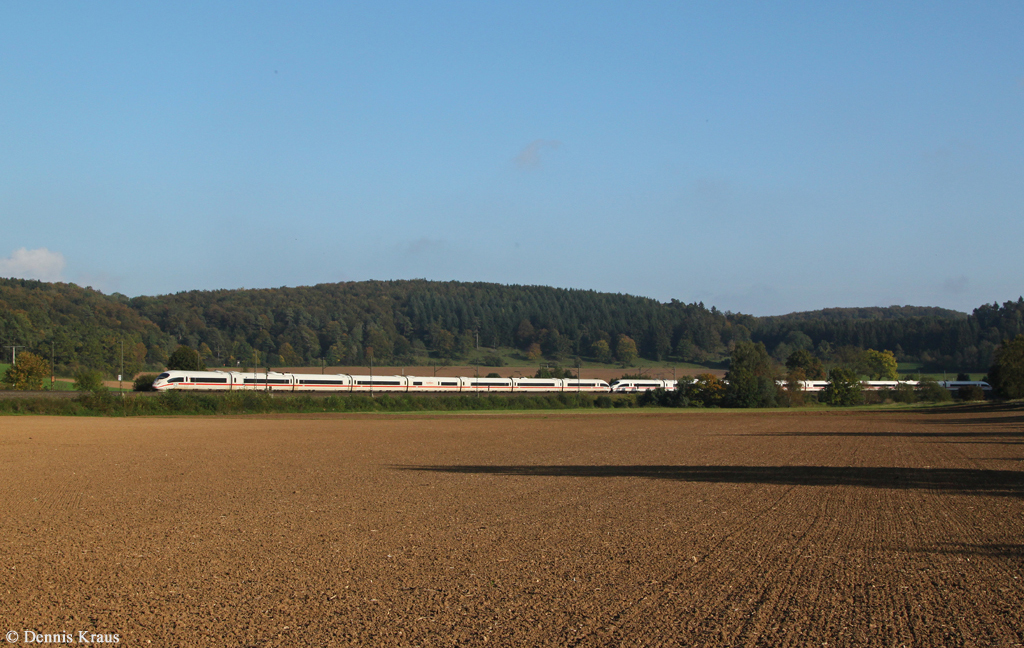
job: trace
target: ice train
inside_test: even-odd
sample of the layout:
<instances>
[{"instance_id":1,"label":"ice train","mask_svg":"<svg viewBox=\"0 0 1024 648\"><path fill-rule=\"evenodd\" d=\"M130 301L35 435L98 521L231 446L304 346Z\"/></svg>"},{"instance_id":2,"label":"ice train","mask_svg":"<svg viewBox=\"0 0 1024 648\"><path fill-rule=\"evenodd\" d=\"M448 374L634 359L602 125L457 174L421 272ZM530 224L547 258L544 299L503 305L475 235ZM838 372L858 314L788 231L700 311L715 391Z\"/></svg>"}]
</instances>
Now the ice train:
<instances>
[{"instance_id":1,"label":"ice train","mask_svg":"<svg viewBox=\"0 0 1024 648\"><path fill-rule=\"evenodd\" d=\"M515 378L450 377L442 376L319 374L265 373L173 370L159 374L152 385L155 390L218 391L251 390L278 392L365 392L446 393L512 392L521 393L638 391L642 389L675 389L675 381L654 380L632 381L616 381L610 386L606 381L597 379Z\"/></svg>"},{"instance_id":2,"label":"ice train","mask_svg":"<svg viewBox=\"0 0 1024 648\"><path fill-rule=\"evenodd\" d=\"M176 390L195 391L232 391L239 390L285 392L354 392L373 393L394 392L417 393L476 393L487 392L542 393L561 392L634 393L658 389L675 390L679 381L663 379L617 379L610 384L601 379L509 378L385 375L262 373L240 372L171 370L162 373L154 380L153 388L158 391ZM864 381L860 384L865 391L891 390L902 384L917 388L918 381ZM977 386L987 393L991 391L990 385L982 381L939 381L940 386L954 392L963 387ZM802 391L819 392L825 389L829 383L822 380L802 381Z\"/></svg>"},{"instance_id":3,"label":"ice train","mask_svg":"<svg viewBox=\"0 0 1024 648\"><path fill-rule=\"evenodd\" d=\"M861 381L861 387L863 391L878 391L893 390L902 385L907 385L915 389L920 385L920 381L910 380L904 381ZM990 384L984 381L937 381L938 385L952 392L956 392L960 389L975 386L989 394L992 390ZM830 384L825 380L808 380L801 382L801 390L808 392L821 392ZM780 381L780 386L786 386L784 382Z\"/></svg>"}]
</instances>

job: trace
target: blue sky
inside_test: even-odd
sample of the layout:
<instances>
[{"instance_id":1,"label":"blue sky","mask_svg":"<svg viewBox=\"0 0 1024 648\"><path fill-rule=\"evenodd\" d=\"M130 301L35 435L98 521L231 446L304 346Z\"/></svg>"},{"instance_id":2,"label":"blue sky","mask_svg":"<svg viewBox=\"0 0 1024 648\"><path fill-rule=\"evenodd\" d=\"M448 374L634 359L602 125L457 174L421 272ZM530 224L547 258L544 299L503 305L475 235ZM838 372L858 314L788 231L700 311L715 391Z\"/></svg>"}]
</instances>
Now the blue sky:
<instances>
[{"instance_id":1,"label":"blue sky","mask_svg":"<svg viewBox=\"0 0 1024 648\"><path fill-rule=\"evenodd\" d=\"M675 299L760 315L837 306L931 305L965 310L1024 294L1024 3L601 3L525 2L507 3L48 3L7 1L0 8L0 275L68 281L137 296L200 289L289 286L353 280L418 278L551 285Z\"/></svg>"}]
</instances>

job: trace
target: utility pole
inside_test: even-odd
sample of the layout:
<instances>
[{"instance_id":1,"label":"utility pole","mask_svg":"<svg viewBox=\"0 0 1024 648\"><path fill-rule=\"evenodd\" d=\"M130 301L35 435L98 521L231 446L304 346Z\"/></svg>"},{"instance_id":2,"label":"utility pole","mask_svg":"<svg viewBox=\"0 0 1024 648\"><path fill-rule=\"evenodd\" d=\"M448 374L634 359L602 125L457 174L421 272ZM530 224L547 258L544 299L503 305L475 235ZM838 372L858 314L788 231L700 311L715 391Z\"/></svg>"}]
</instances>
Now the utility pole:
<instances>
[{"instance_id":1,"label":"utility pole","mask_svg":"<svg viewBox=\"0 0 1024 648\"><path fill-rule=\"evenodd\" d=\"M6 347L12 349L12 367L16 362L16 348L24 348L24 345L9 345Z\"/></svg>"},{"instance_id":2,"label":"utility pole","mask_svg":"<svg viewBox=\"0 0 1024 648\"><path fill-rule=\"evenodd\" d=\"M55 358L54 349L54 342L51 338L51 391L54 389L55 381L54 356Z\"/></svg>"},{"instance_id":3,"label":"utility pole","mask_svg":"<svg viewBox=\"0 0 1024 648\"><path fill-rule=\"evenodd\" d=\"M120 373L118 374L119 384L119 391L123 399L122 381L124 366L123 343L123 337L120 342Z\"/></svg>"}]
</instances>

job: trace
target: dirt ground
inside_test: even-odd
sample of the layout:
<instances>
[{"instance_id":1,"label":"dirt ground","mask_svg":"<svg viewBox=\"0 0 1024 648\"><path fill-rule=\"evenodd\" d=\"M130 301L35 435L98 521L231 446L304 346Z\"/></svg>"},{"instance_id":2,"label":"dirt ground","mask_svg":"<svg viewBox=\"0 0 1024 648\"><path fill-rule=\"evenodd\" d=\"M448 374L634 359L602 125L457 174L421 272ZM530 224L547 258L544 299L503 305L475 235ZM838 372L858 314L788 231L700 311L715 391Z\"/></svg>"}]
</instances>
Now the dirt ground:
<instances>
[{"instance_id":1,"label":"dirt ground","mask_svg":"<svg viewBox=\"0 0 1024 648\"><path fill-rule=\"evenodd\" d=\"M604 412L439 416L328 415L267 418L0 418L0 512L4 534L0 584L0 632L26 633L117 634L122 646L1008 646L1024 642L1024 409L987 407L945 412Z\"/></svg>"}]
</instances>

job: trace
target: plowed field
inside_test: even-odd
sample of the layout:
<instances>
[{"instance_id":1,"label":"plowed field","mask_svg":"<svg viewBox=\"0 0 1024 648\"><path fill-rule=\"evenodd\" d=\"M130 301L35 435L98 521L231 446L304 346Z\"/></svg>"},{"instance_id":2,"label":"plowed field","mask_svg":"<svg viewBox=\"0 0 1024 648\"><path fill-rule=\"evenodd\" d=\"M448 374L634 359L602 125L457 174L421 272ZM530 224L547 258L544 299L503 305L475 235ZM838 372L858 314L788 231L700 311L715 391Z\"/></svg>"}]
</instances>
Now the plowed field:
<instances>
[{"instance_id":1,"label":"plowed field","mask_svg":"<svg viewBox=\"0 0 1024 648\"><path fill-rule=\"evenodd\" d=\"M612 412L503 415L115 419L0 417L0 514L4 532L0 584L0 630L20 641L50 633L116 635L126 646L1014 646L1024 639L1024 410L991 407L941 412Z\"/></svg>"}]
</instances>

